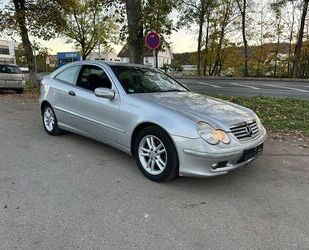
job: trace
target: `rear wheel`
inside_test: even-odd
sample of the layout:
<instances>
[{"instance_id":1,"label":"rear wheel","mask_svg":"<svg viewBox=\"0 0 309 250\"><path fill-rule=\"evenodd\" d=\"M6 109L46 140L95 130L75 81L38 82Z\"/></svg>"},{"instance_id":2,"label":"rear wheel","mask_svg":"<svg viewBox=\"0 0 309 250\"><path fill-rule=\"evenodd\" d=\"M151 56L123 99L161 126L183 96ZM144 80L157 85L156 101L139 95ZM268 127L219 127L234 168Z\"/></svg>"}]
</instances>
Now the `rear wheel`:
<instances>
[{"instance_id":1,"label":"rear wheel","mask_svg":"<svg viewBox=\"0 0 309 250\"><path fill-rule=\"evenodd\" d=\"M153 126L144 129L139 133L135 142L134 153L137 164L142 173L148 178L153 181L159 182L169 180L175 178L178 174L179 165L177 152L173 142L169 135L162 129L158 127Z\"/></svg>"},{"instance_id":2,"label":"rear wheel","mask_svg":"<svg viewBox=\"0 0 309 250\"><path fill-rule=\"evenodd\" d=\"M57 135L62 134L62 130L58 127L58 122L54 112L51 106L47 104L47 105L44 106L42 112L42 117L43 125L45 130L49 135L53 135L53 136Z\"/></svg>"}]
</instances>

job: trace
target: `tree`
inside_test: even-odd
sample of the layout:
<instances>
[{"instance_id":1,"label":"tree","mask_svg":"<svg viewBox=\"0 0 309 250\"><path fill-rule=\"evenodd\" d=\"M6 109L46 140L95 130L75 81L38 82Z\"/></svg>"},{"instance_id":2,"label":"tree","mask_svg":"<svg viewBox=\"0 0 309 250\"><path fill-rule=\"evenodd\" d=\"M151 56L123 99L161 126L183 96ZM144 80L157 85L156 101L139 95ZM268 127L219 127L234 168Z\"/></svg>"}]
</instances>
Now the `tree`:
<instances>
[{"instance_id":1,"label":"tree","mask_svg":"<svg viewBox=\"0 0 309 250\"><path fill-rule=\"evenodd\" d=\"M0 11L0 28L7 31L9 35L13 35L18 34L21 38L23 47L29 70L29 80L32 85L38 85L37 76L35 70L33 51L31 42L29 37L30 35L47 40L53 37L58 30L62 28L63 18L62 20L63 14L61 6L64 2L61 0L53 0L49 1L43 0L10 0L4 10Z\"/></svg>"},{"instance_id":2,"label":"tree","mask_svg":"<svg viewBox=\"0 0 309 250\"><path fill-rule=\"evenodd\" d=\"M275 2L271 4L271 7L275 15L275 32L277 39L276 47L275 51L274 71L273 76L275 77L277 76L278 64L278 59L281 37L283 28L282 25L282 12L281 8L282 6L280 3L276 2Z\"/></svg>"},{"instance_id":3,"label":"tree","mask_svg":"<svg viewBox=\"0 0 309 250\"><path fill-rule=\"evenodd\" d=\"M244 74L243 72L244 77L247 77L249 75L248 64L249 59L248 52L248 43L246 33L246 26L247 10L248 4L247 0L236 0L241 16L242 37L243 41L244 49Z\"/></svg>"},{"instance_id":4,"label":"tree","mask_svg":"<svg viewBox=\"0 0 309 250\"><path fill-rule=\"evenodd\" d=\"M143 50L144 46L143 25L142 4L142 0L125 0L126 10L127 15L128 31L129 35L128 36L128 41L129 59L131 63L135 63L142 64L143 62Z\"/></svg>"},{"instance_id":5,"label":"tree","mask_svg":"<svg viewBox=\"0 0 309 250\"><path fill-rule=\"evenodd\" d=\"M292 64L292 50L294 34L295 17L296 7L295 0L291 0L293 1L290 1L292 5L292 15L291 20L290 20L286 23L289 28L289 38L288 36L289 42L288 61L288 65L287 74L290 78L291 74Z\"/></svg>"},{"instance_id":6,"label":"tree","mask_svg":"<svg viewBox=\"0 0 309 250\"><path fill-rule=\"evenodd\" d=\"M233 9L233 1L231 0L222 0L220 5L221 5L222 10L219 11L219 23L220 29L218 33L219 39L216 50L216 57L214 67L210 75L215 75L213 74L219 75L221 74L223 54L222 52L223 48L223 44L226 32L227 24L231 21L231 17Z\"/></svg>"},{"instance_id":7,"label":"tree","mask_svg":"<svg viewBox=\"0 0 309 250\"><path fill-rule=\"evenodd\" d=\"M182 26L190 27L191 23L196 23L198 26L198 36L197 57L197 65L198 75L202 74L201 73L202 45L203 33L203 29L205 24L206 16L208 12L208 8L209 8L212 2L212 0L182 0L180 5L179 6L179 11L181 12L181 16L179 24Z\"/></svg>"},{"instance_id":8,"label":"tree","mask_svg":"<svg viewBox=\"0 0 309 250\"><path fill-rule=\"evenodd\" d=\"M101 44L107 49L109 48L108 43L116 39L114 35L117 28L114 16L111 15L112 10L108 15L104 8L112 9L110 3L106 1L107 2L96 0L77 0L72 4L65 6L66 14L66 20L64 28L61 33L63 35L69 38L67 42L74 42L81 52L82 59L85 60L95 47L96 45Z\"/></svg>"},{"instance_id":9,"label":"tree","mask_svg":"<svg viewBox=\"0 0 309 250\"><path fill-rule=\"evenodd\" d=\"M304 30L306 19L308 7L309 0L304 0L303 3L303 8L302 12L300 28L299 29L297 41L295 49L294 56L293 75L294 78L302 76L301 75L301 67L300 69L301 53L302 47L304 34Z\"/></svg>"}]
</instances>

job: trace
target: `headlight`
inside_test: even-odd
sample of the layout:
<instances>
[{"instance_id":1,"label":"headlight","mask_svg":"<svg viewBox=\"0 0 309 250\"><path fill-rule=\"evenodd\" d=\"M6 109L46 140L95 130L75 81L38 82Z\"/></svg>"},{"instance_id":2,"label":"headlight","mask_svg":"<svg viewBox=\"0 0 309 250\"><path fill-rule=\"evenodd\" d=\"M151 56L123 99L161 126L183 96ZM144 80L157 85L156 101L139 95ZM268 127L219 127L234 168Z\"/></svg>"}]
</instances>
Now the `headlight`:
<instances>
[{"instance_id":1,"label":"headlight","mask_svg":"<svg viewBox=\"0 0 309 250\"><path fill-rule=\"evenodd\" d=\"M264 126L263 125L258 116L255 114L254 116L258 126L260 129L265 130Z\"/></svg>"},{"instance_id":2,"label":"headlight","mask_svg":"<svg viewBox=\"0 0 309 250\"><path fill-rule=\"evenodd\" d=\"M230 143L230 139L229 137L223 130L215 129L212 126L205 122L199 122L198 125L198 131L200 135L204 140L210 144L215 145L219 143L220 141L226 144Z\"/></svg>"}]
</instances>

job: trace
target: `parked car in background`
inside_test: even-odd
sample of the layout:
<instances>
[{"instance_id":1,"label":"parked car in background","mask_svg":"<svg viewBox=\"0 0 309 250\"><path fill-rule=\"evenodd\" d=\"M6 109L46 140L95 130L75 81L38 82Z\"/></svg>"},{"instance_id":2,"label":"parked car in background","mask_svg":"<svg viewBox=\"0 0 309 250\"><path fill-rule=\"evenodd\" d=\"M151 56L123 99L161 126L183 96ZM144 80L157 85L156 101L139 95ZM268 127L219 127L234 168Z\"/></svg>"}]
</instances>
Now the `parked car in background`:
<instances>
[{"instance_id":1,"label":"parked car in background","mask_svg":"<svg viewBox=\"0 0 309 250\"><path fill-rule=\"evenodd\" d=\"M23 93L25 85L26 82L23 74L19 67L17 65L7 64L0 64L0 90L14 90L18 93Z\"/></svg>"},{"instance_id":2,"label":"parked car in background","mask_svg":"<svg viewBox=\"0 0 309 250\"><path fill-rule=\"evenodd\" d=\"M145 176L154 181L164 181L180 175L187 176L205 177L221 175L252 162L262 151L264 142L266 138L266 130L255 113L247 108L218 99L191 92L175 80L158 70L140 65L109 63L97 61L84 61L66 65L60 68L42 80L40 101L43 125L48 135L57 135L66 130L92 138L110 145L134 156L140 170Z\"/></svg>"}]
</instances>

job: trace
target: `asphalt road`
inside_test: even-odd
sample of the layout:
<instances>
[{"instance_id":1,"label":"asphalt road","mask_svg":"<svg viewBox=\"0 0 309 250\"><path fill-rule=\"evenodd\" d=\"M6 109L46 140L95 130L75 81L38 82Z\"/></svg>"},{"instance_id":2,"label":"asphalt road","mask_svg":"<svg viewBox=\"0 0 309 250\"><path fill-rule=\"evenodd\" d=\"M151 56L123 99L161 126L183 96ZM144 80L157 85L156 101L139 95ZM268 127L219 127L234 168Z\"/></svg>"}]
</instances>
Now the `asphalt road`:
<instances>
[{"instance_id":1,"label":"asphalt road","mask_svg":"<svg viewBox=\"0 0 309 250\"><path fill-rule=\"evenodd\" d=\"M228 80L222 79L218 80L210 79L196 79L177 79L182 83L183 83L191 90L195 92L206 94L218 94L240 96L256 96L281 97L291 97L296 98L309 99L309 81L270 81L262 80L264 81L256 80Z\"/></svg>"},{"instance_id":2,"label":"asphalt road","mask_svg":"<svg viewBox=\"0 0 309 250\"><path fill-rule=\"evenodd\" d=\"M249 167L243 168L224 176L207 179L179 178L171 182L159 184L145 179L137 168L133 159L125 154L98 142L70 133L56 137L49 136L42 130L37 104L0 102L0 249L199 249L309 249L309 243L309 149L298 147L302 142L268 140L265 153Z\"/></svg>"}]
</instances>

